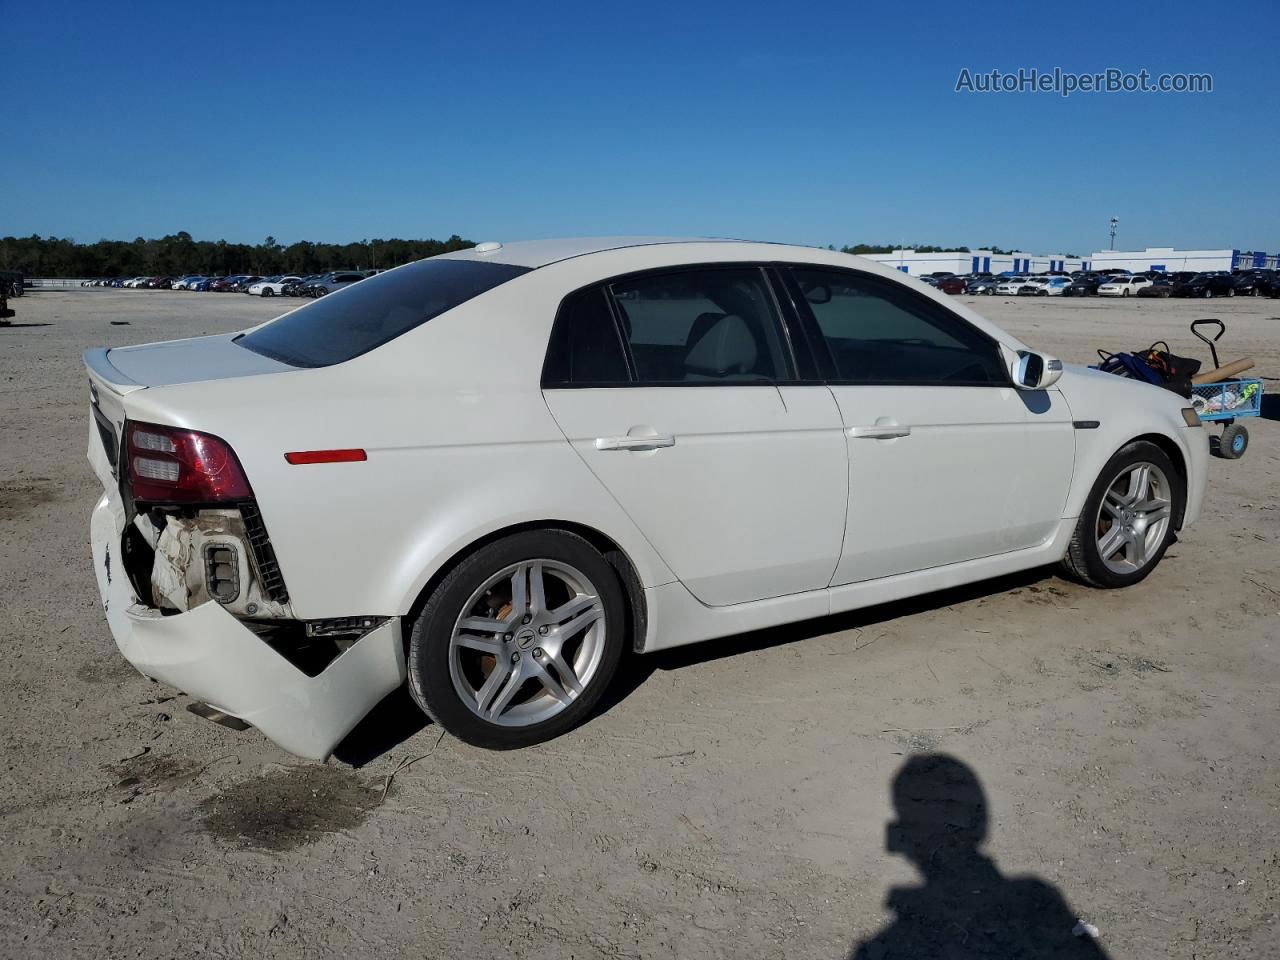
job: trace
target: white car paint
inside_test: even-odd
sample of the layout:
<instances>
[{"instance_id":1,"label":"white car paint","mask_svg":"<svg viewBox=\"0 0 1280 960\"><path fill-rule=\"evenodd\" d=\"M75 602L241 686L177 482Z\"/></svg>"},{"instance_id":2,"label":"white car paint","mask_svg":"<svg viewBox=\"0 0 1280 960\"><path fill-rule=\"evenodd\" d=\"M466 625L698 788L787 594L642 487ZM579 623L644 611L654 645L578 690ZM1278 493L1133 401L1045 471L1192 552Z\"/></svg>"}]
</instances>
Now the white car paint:
<instances>
[{"instance_id":1,"label":"white car paint","mask_svg":"<svg viewBox=\"0 0 1280 960\"><path fill-rule=\"evenodd\" d=\"M1138 276L1119 276L1099 286L1097 291L1100 296L1123 297L1134 295L1142 288L1151 286L1153 281L1146 277Z\"/></svg>"},{"instance_id":2,"label":"white car paint","mask_svg":"<svg viewBox=\"0 0 1280 960\"><path fill-rule=\"evenodd\" d=\"M282 277L279 281L260 281L249 286L246 291L249 295L267 296L280 295L287 284L300 282L301 277L290 275Z\"/></svg>"},{"instance_id":3,"label":"white car paint","mask_svg":"<svg viewBox=\"0 0 1280 960\"><path fill-rule=\"evenodd\" d=\"M1022 287L1030 284L1030 278L1022 277L1014 277L1006 280L997 285L996 290L996 294L1014 295L1018 294Z\"/></svg>"},{"instance_id":4,"label":"white car paint","mask_svg":"<svg viewBox=\"0 0 1280 960\"><path fill-rule=\"evenodd\" d=\"M1205 430L1186 427L1176 395L1135 381L1070 367L1047 389L849 385L834 383L543 389L540 372L556 310L569 291L635 271L692 264L782 262L849 268L905 285L993 339L1010 368L1028 347L954 299L878 263L825 250L752 243L645 238L525 243L447 254L444 259L487 260L535 268L354 359L327 367L297 368L244 349L230 335L88 352L85 364L106 432L91 423L89 458L105 489L91 523L92 550L111 630L124 656L142 671L253 724L289 751L323 759L377 701L404 680L403 621L430 583L480 540L522 524L564 524L597 532L615 543L635 571L647 626L637 646L649 651L865 606L1057 561L1063 556L1090 487L1107 459L1134 437L1156 435L1179 450L1189 475L1184 525L1199 515L1207 461ZM244 467L286 583L292 617L307 621L356 616L388 618L314 678L301 673L213 600L164 618L141 601L124 572L121 539L130 520L107 454L108 435L118 444L126 419L200 430L227 440ZM364 462L290 465L284 452L349 448L367 451ZM640 451L616 448L616 440L669 435L673 443Z\"/></svg>"}]
</instances>

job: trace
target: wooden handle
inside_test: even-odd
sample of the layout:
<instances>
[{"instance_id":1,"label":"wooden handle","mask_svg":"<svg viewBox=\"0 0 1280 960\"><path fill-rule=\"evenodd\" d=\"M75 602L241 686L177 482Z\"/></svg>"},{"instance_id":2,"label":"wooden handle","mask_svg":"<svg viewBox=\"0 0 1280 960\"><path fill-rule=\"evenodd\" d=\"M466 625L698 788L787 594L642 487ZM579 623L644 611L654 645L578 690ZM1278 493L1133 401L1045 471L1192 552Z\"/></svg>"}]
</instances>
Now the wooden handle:
<instances>
[{"instance_id":1,"label":"wooden handle","mask_svg":"<svg viewBox=\"0 0 1280 960\"><path fill-rule=\"evenodd\" d=\"M1196 375L1191 378L1192 385L1197 385L1224 380L1254 367L1256 362L1250 358L1243 358L1238 360Z\"/></svg>"}]
</instances>

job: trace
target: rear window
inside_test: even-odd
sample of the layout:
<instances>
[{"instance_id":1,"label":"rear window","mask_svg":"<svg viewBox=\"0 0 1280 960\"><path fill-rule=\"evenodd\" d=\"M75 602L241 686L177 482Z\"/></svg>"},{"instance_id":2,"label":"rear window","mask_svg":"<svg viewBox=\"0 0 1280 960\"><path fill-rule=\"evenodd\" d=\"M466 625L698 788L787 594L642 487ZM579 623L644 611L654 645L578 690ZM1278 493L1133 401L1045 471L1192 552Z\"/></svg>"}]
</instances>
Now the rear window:
<instances>
[{"instance_id":1,"label":"rear window","mask_svg":"<svg viewBox=\"0 0 1280 960\"><path fill-rule=\"evenodd\" d=\"M378 347L437 316L526 272L531 268L501 264L462 260L428 259L364 279L238 338L236 342L250 350L297 367L321 367L344 362Z\"/></svg>"}]
</instances>

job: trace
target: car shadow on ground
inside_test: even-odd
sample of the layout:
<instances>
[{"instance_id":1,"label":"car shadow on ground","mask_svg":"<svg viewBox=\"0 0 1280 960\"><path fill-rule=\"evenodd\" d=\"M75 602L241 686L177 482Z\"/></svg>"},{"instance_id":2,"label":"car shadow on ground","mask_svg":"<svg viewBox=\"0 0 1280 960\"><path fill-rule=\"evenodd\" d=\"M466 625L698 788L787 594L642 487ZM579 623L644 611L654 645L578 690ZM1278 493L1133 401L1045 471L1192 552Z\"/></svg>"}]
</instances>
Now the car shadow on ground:
<instances>
[{"instance_id":1,"label":"car shadow on ground","mask_svg":"<svg viewBox=\"0 0 1280 960\"><path fill-rule=\"evenodd\" d=\"M613 709L643 685L655 671L668 671L839 632L863 628L877 623L923 613L1041 582L1054 576L1053 567L1044 567L959 587L822 618L797 622L644 655L626 650L614 681L587 722ZM405 685L385 697L351 732L333 752L334 759L358 769L389 752L426 728L432 722L413 701Z\"/></svg>"},{"instance_id":2,"label":"car shadow on ground","mask_svg":"<svg viewBox=\"0 0 1280 960\"><path fill-rule=\"evenodd\" d=\"M1031 876L1006 877L980 848L987 839L990 819L985 792L975 772L962 761L944 754L917 754L904 761L890 787L896 818L886 826L885 851L908 859L924 879L921 885L889 888L884 904L895 916L884 928L853 946L847 960L875 960L898 957L926 960L933 958L1021 958L1031 960L1106 960L1107 955L1071 910L1063 894L1046 880Z\"/></svg>"},{"instance_id":3,"label":"car shadow on ground","mask_svg":"<svg viewBox=\"0 0 1280 960\"><path fill-rule=\"evenodd\" d=\"M593 715L599 716L622 702L649 679L655 671L677 670L693 665L810 639L828 634L864 628L878 623L928 612L1038 583L1054 577L1054 567L1042 567L962 586L825 617L797 622L642 655L629 652L625 655L614 682Z\"/></svg>"}]
</instances>

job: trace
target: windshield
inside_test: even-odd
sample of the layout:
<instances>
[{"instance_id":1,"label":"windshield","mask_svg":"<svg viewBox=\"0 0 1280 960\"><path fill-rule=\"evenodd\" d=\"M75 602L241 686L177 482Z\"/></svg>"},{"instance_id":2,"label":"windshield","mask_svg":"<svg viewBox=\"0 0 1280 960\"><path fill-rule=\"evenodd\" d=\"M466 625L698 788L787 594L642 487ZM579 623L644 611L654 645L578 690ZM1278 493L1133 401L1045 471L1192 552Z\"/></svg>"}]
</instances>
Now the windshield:
<instances>
[{"instance_id":1,"label":"windshield","mask_svg":"<svg viewBox=\"0 0 1280 960\"><path fill-rule=\"evenodd\" d=\"M377 275L281 317L236 339L242 347L295 366L320 367L344 362L380 346L448 310L526 272L529 268L502 264L450 259L428 259Z\"/></svg>"}]
</instances>

